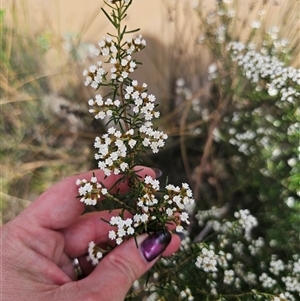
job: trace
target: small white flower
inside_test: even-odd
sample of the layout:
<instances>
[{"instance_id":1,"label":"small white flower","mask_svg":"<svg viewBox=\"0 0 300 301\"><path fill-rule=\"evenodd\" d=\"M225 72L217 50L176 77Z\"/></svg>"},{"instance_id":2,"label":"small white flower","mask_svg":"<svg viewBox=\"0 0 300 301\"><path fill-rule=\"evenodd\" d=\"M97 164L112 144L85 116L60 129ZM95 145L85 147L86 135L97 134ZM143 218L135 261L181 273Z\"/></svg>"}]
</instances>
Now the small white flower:
<instances>
[{"instance_id":1,"label":"small white flower","mask_svg":"<svg viewBox=\"0 0 300 301\"><path fill-rule=\"evenodd\" d=\"M210 64L208 68L208 72L209 74L213 74L217 72L218 68L216 63L211 63L213 64Z\"/></svg>"},{"instance_id":2,"label":"small white flower","mask_svg":"<svg viewBox=\"0 0 300 301\"><path fill-rule=\"evenodd\" d=\"M119 236L116 240L116 244L119 245L123 242L123 239L120 237Z\"/></svg>"},{"instance_id":3,"label":"small white flower","mask_svg":"<svg viewBox=\"0 0 300 301\"><path fill-rule=\"evenodd\" d=\"M130 141L129 139L128 145L132 148L134 148L135 144L136 146L137 141L133 139L131 139Z\"/></svg>"},{"instance_id":4,"label":"small white flower","mask_svg":"<svg viewBox=\"0 0 300 301\"><path fill-rule=\"evenodd\" d=\"M118 107L119 107L121 103L120 100L115 100L114 103L115 106Z\"/></svg>"},{"instance_id":5,"label":"small white flower","mask_svg":"<svg viewBox=\"0 0 300 301\"><path fill-rule=\"evenodd\" d=\"M134 228L130 227L128 227L127 232L128 235L130 235L134 234L135 231Z\"/></svg>"},{"instance_id":6,"label":"small white flower","mask_svg":"<svg viewBox=\"0 0 300 301\"><path fill-rule=\"evenodd\" d=\"M97 182L97 178L94 176L93 176L90 181L93 183L96 183Z\"/></svg>"},{"instance_id":7,"label":"small white flower","mask_svg":"<svg viewBox=\"0 0 300 301\"><path fill-rule=\"evenodd\" d=\"M103 253L99 251L98 251L96 255L96 257L98 260L102 258L103 257Z\"/></svg>"},{"instance_id":8,"label":"small white flower","mask_svg":"<svg viewBox=\"0 0 300 301\"><path fill-rule=\"evenodd\" d=\"M127 78L129 74L127 73L129 72L123 71L121 74L121 75L123 78L123 79Z\"/></svg>"},{"instance_id":9,"label":"small white flower","mask_svg":"<svg viewBox=\"0 0 300 301\"><path fill-rule=\"evenodd\" d=\"M108 106L112 105L113 103L112 99L110 98L109 98L105 101L105 105Z\"/></svg>"},{"instance_id":10,"label":"small white flower","mask_svg":"<svg viewBox=\"0 0 300 301\"><path fill-rule=\"evenodd\" d=\"M186 222L188 225L190 223L188 219L189 217L187 212L183 212L180 214L180 218L182 222Z\"/></svg>"},{"instance_id":11,"label":"small white flower","mask_svg":"<svg viewBox=\"0 0 300 301\"><path fill-rule=\"evenodd\" d=\"M224 273L224 278L223 282L228 285L231 285L232 284L234 280L234 276L235 274L233 270L225 270Z\"/></svg>"},{"instance_id":12,"label":"small white flower","mask_svg":"<svg viewBox=\"0 0 300 301\"><path fill-rule=\"evenodd\" d=\"M95 104L94 100L92 99L91 98L88 102L89 105L92 106Z\"/></svg>"},{"instance_id":13,"label":"small white flower","mask_svg":"<svg viewBox=\"0 0 300 301\"><path fill-rule=\"evenodd\" d=\"M124 162L123 161L120 165L120 169L123 171L125 171L128 167L128 163Z\"/></svg>"},{"instance_id":14,"label":"small white flower","mask_svg":"<svg viewBox=\"0 0 300 301\"><path fill-rule=\"evenodd\" d=\"M217 264L217 257L214 252L213 250L208 250L207 248L203 248L202 250L202 254L200 254L197 258L196 265L197 267L202 269L206 272L216 272L217 270L216 266Z\"/></svg>"},{"instance_id":15,"label":"small white flower","mask_svg":"<svg viewBox=\"0 0 300 301\"><path fill-rule=\"evenodd\" d=\"M109 191L105 188L103 188L102 187L101 192L102 195L106 195L108 192Z\"/></svg>"},{"instance_id":16,"label":"small white flower","mask_svg":"<svg viewBox=\"0 0 300 301\"><path fill-rule=\"evenodd\" d=\"M169 217L172 216L173 216L173 210L169 208L167 208L166 213Z\"/></svg>"},{"instance_id":17,"label":"small white flower","mask_svg":"<svg viewBox=\"0 0 300 301\"><path fill-rule=\"evenodd\" d=\"M127 65L128 63L129 62L125 59L122 59L121 62L121 64L123 67Z\"/></svg>"},{"instance_id":18,"label":"small white flower","mask_svg":"<svg viewBox=\"0 0 300 301\"><path fill-rule=\"evenodd\" d=\"M106 117L106 113L104 111L100 111L96 116L95 114L95 119L104 119Z\"/></svg>"},{"instance_id":19,"label":"small white flower","mask_svg":"<svg viewBox=\"0 0 300 301\"><path fill-rule=\"evenodd\" d=\"M124 237L126 234L126 230L123 228L119 228L117 234L118 237Z\"/></svg>"},{"instance_id":20,"label":"small white flower","mask_svg":"<svg viewBox=\"0 0 300 301\"><path fill-rule=\"evenodd\" d=\"M274 88L276 87L270 86L268 90L268 94L271 96L276 96L278 93L279 92L278 89Z\"/></svg>"},{"instance_id":21,"label":"small white flower","mask_svg":"<svg viewBox=\"0 0 300 301\"><path fill-rule=\"evenodd\" d=\"M88 253L87 260L90 260L91 261L93 265L97 265L99 263L99 259L101 259L103 255L102 254L99 250L96 255L95 257L94 251L96 247L95 243L92 241L91 241L88 246Z\"/></svg>"},{"instance_id":22,"label":"small white flower","mask_svg":"<svg viewBox=\"0 0 300 301\"><path fill-rule=\"evenodd\" d=\"M140 216L140 220L143 224L144 223L148 220L149 216L145 213L144 213Z\"/></svg>"},{"instance_id":23,"label":"small white flower","mask_svg":"<svg viewBox=\"0 0 300 301\"><path fill-rule=\"evenodd\" d=\"M184 229L181 225L177 225L176 228L176 232L180 233L184 231Z\"/></svg>"},{"instance_id":24,"label":"small white flower","mask_svg":"<svg viewBox=\"0 0 300 301\"><path fill-rule=\"evenodd\" d=\"M110 48L111 53L114 53L112 54L117 53L117 49L113 44Z\"/></svg>"},{"instance_id":25,"label":"small white flower","mask_svg":"<svg viewBox=\"0 0 300 301\"><path fill-rule=\"evenodd\" d=\"M259 29L261 26L261 22L258 20L256 20L251 23L251 27L255 29Z\"/></svg>"},{"instance_id":26,"label":"small white flower","mask_svg":"<svg viewBox=\"0 0 300 301\"><path fill-rule=\"evenodd\" d=\"M116 131L115 131L114 135L116 138L120 138L122 135L120 131L118 130Z\"/></svg>"},{"instance_id":27,"label":"small white flower","mask_svg":"<svg viewBox=\"0 0 300 301\"><path fill-rule=\"evenodd\" d=\"M101 49L101 54L104 56L108 56L110 53L110 49L107 47L105 47Z\"/></svg>"},{"instance_id":28,"label":"small white flower","mask_svg":"<svg viewBox=\"0 0 300 301\"><path fill-rule=\"evenodd\" d=\"M102 40L98 42L98 45L102 48L103 46L104 48L106 44L104 40Z\"/></svg>"}]
</instances>

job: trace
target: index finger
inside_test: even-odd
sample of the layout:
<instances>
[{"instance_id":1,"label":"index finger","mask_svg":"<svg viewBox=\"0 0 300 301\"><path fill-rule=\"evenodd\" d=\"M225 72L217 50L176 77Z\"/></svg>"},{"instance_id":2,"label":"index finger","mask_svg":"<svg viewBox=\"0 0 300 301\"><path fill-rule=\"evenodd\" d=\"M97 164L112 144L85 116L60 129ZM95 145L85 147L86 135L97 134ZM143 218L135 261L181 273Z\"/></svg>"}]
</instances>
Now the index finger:
<instances>
[{"instance_id":1,"label":"index finger","mask_svg":"<svg viewBox=\"0 0 300 301\"><path fill-rule=\"evenodd\" d=\"M105 178L104 174L100 169L91 171L69 177L63 180L52 187L39 196L36 201L32 203L29 207L22 212L23 217L43 227L54 229L61 229L67 227L77 220L84 210L84 204L79 201L78 197L78 188L75 183L77 179L81 179L85 178L88 179L92 176L93 172L99 181L103 183L105 187L110 188L123 176L121 175L112 175ZM141 166L136 166L135 169L138 176L142 179L148 175L154 178L156 177L156 173L152 168ZM129 190L128 181L122 181L114 187L114 191L118 189L123 193Z\"/></svg>"}]
</instances>

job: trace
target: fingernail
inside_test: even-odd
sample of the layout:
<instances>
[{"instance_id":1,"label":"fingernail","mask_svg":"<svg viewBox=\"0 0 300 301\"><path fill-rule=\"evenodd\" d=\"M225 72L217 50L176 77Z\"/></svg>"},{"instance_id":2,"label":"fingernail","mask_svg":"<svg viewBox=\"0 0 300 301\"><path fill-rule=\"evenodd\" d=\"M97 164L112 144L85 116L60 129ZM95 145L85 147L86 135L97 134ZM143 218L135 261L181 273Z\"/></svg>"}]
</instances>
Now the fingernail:
<instances>
[{"instance_id":1,"label":"fingernail","mask_svg":"<svg viewBox=\"0 0 300 301\"><path fill-rule=\"evenodd\" d=\"M155 173L156 174L156 178L158 178L162 176L162 171L160 169L156 168L151 168Z\"/></svg>"},{"instance_id":2,"label":"fingernail","mask_svg":"<svg viewBox=\"0 0 300 301\"><path fill-rule=\"evenodd\" d=\"M141 246L141 250L146 260L149 262L153 260L161 254L166 248L169 244L171 240L171 234L168 230L164 231L163 230L152 234L142 242Z\"/></svg>"}]
</instances>

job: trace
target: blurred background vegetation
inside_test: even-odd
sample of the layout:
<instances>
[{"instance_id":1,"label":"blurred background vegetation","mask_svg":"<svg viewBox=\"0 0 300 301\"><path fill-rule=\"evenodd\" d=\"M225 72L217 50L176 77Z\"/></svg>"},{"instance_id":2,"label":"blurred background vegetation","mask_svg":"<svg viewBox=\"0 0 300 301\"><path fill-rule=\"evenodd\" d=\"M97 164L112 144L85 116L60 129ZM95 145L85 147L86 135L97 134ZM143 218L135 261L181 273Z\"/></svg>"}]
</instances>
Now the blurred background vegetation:
<instances>
[{"instance_id":1,"label":"blurred background vegetation","mask_svg":"<svg viewBox=\"0 0 300 301\"><path fill-rule=\"evenodd\" d=\"M299 70L300 33L299 20L300 0L259 0L187 1L167 0L158 1L136 0L129 11L128 22L131 29L139 27L147 42L147 48L135 57L144 64L134 74L139 81L148 83L149 92L156 94L162 115L157 125L165 131L170 138L164 150L154 155L144 156L145 165L160 168L164 173L162 183L167 176L172 184L188 182L193 189L197 207L191 209L190 237L199 241L205 227L197 222L196 213L215 207L222 208L221 218L228 218L238 209L247 208L258 218L259 226L253 236L265 238L264 257L269 258L271 253L279 254L283 260L290 260L293 254L300 254L300 98L300 77ZM93 120L87 109L87 100L93 96L93 91L84 87L82 70L91 64L93 47L110 29L105 18L101 13L102 2L63 0L44 1L38 0L8 0L3 2L0 14L1 24L1 42L0 46L1 66L0 80L1 124L0 130L1 142L1 219L3 224L17 215L46 189L68 175L95 168L93 144L94 138L105 131L105 124ZM298 81L287 78L283 85L290 93L283 102L282 95L268 93L271 77L253 81L242 66L234 62L228 49L231 42L242 42L250 49L265 56L276 57L284 68L295 68ZM253 60L248 66L253 74L260 67ZM175 274L165 277L165 282L179 275ZM253 259L252 265L253 269L260 264ZM200 280L196 276L194 280L196 288ZM187 276L193 269L187 266Z\"/></svg>"},{"instance_id":2,"label":"blurred background vegetation","mask_svg":"<svg viewBox=\"0 0 300 301\"><path fill-rule=\"evenodd\" d=\"M199 1L150 1L140 0L134 2L128 21L132 28L140 27L147 41L147 48L135 58L144 63L136 73L138 80L147 82L150 93L155 93L159 100L162 117L158 124L170 137L167 147L157 155L144 157L145 164L160 168L172 183L189 182L193 188L197 205L196 210L206 210L214 206L227 208L223 217L241 208L247 208L259 217L261 226L257 233L275 242L287 257L299 249L300 177L299 154L300 127L299 98L278 105L279 99L268 95L266 87L258 91L231 59L226 48L231 41L240 41L247 44L255 43L255 50L260 51L263 47L266 53L277 57L284 65L299 68L299 1ZM2 222L6 222L13 218L42 192L60 179L72 174L94 168L93 155L93 141L95 136L104 132L106 125L94 121L87 111L87 101L94 94L83 85L82 70L92 62L91 56L93 45L109 30L104 16L100 14L101 2L87 1L83 6L57 0L50 3L39 0L5 1L1 11L1 72L0 76L1 106L1 206ZM190 228L191 237L196 237L202 229L195 221ZM230 12L227 2L232 2Z\"/></svg>"}]
</instances>

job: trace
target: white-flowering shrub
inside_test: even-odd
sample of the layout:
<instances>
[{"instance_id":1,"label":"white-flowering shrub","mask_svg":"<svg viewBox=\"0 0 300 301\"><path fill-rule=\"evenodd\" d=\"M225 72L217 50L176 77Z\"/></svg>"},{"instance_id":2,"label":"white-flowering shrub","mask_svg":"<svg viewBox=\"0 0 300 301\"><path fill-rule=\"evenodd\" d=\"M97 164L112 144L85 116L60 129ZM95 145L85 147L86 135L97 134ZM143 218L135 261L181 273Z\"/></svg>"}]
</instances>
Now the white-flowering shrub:
<instances>
[{"instance_id":1,"label":"white-flowering shrub","mask_svg":"<svg viewBox=\"0 0 300 301\"><path fill-rule=\"evenodd\" d=\"M235 23L238 19L233 1L217 1L213 12L205 14L200 2L196 8L202 27L198 42L209 50L211 60L205 78L211 84L211 102L204 101L203 93L194 93L183 76L175 79L174 93L179 103L187 104L183 111L180 126L183 133L189 133L193 151L200 144L201 161L190 176L194 189L195 201L189 185L185 183L180 185L162 184L158 180L148 176L142 182L136 177L133 169L141 160L141 154L150 153L160 156L159 151L165 146L168 135L155 127L155 120L160 117L156 102L156 97L148 92L147 84L141 84L132 77L139 63L134 58L135 53L143 50L147 43L140 34L125 40L123 36L133 33L123 26L123 13L133 1L115 0L110 2L111 14L104 12L114 27L119 30L117 36L112 35L104 37L93 51L98 62L84 70L85 85L97 90L106 86L110 91L106 94L99 93L88 101L89 111L97 119L106 122L107 132L94 138L95 160L106 176L117 175L131 183L131 191L126 195L114 194L93 176L90 181L77 180L80 201L95 206L100 198L107 198L114 207L131 212L131 217L125 217L123 212L107 221L113 228L108 234L109 239L116 247L128 238L165 228L168 223L175 223L176 232L183 238L180 250L169 258L163 258L155 266L146 283L143 279L136 281L127 298L134 300L237 300L298 300L300 296L299 229L299 219L300 129L300 70L288 65L292 54L288 41L280 37L278 29L272 28L262 30L264 13L260 10L259 17L249 24L249 37L243 40L235 35ZM109 250L103 250L91 242L88 248L89 258L96 265ZM185 167L195 160L185 154ZM181 137L183 156L187 149ZM185 120L192 121L185 132Z\"/></svg>"}]
</instances>

